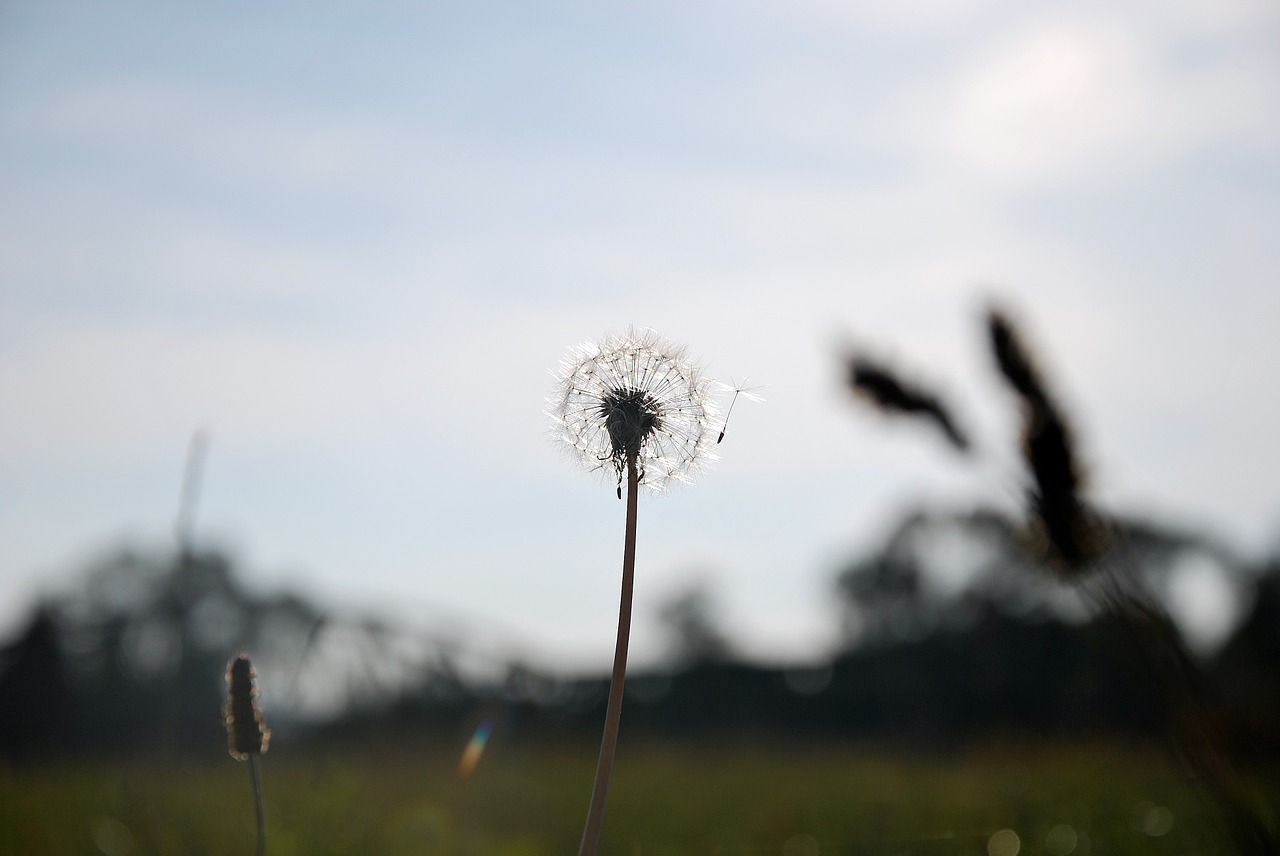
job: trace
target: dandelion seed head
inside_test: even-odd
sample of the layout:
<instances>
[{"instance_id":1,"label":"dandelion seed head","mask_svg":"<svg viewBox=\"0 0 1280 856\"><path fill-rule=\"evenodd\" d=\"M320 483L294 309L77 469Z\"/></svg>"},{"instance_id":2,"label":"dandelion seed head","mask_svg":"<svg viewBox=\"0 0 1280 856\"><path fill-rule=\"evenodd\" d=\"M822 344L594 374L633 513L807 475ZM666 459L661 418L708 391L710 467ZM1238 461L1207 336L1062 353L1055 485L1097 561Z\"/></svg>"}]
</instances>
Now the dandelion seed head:
<instances>
[{"instance_id":1,"label":"dandelion seed head","mask_svg":"<svg viewBox=\"0 0 1280 856\"><path fill-rule=\"evenodd\" d=\"M554 393L548 400L548 415L552 418L556 436L587 469L623 480L629 457L635 457L642 485L657 493L677 482L689 482L702 467L714 459L714 427L717 411L710 394L712 384L682 348L649 330L630 330L572 348L561 364Z\"/></svg>"}]
</instances>

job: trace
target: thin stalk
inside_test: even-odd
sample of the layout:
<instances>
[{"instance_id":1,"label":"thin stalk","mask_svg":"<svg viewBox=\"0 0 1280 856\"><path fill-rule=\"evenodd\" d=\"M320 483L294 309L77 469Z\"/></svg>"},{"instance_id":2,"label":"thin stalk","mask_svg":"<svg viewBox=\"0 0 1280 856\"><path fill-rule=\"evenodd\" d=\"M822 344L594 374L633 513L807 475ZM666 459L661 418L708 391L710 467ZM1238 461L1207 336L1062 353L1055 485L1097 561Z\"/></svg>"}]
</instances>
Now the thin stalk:
<instances>
[{"instance_id":1,"label":"thin stalk","mask_svg":"<svg viewBox=\"0 0 1280 856\"><path fill-rule=\"evenodd\" d=\"M605 724L589 810L578 856L595 856L601 834L606 800L616 749L624 687L633 599L638 490L639 482L636 459L634 455L628 457L627 504L622 583L617 640L608 698Z\"/></svg>"},{"instance_id":2,"label":"thin stalk","mask_svg":"<svg viewBox=\"0 0 1280 856\"><path fill-rule=\"evenodd\" d=\"M256 856L262 856L265 852L265 844L266 836L261 783L256 759L257 753L250 753L247 758L252 781L257 823L257 837Z\"/></svg>"},{"instance_id":3,"label":"thin stalk","mask_svg":"<svg viewBox=\"0 0 1280 856\"><path fill-rule=\"evenodd\" d=\"M1152 691L1163 707L1172 708L1176 713L1164 727L1166 746L1173 756L1187 766L1216 806L1238 853L1248 856L1276 856L1280 851L1280 841L1267 825L1223 749L1222 725L1211 696L1211 689L1166 612L1141 587L1134 559L1128 558L1121 568L1111 565L1104 567L1095 588L1087 589L1104 609L1117 616Z\"/></svg>"}]
</instances>

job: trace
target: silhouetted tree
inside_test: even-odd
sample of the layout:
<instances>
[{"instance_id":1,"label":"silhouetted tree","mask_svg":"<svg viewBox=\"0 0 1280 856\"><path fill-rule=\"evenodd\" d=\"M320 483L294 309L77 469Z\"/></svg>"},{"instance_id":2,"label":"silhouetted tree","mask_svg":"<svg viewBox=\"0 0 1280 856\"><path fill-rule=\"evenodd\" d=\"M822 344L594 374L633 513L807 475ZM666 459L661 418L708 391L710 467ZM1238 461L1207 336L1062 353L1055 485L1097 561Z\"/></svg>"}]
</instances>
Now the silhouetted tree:
<instances>
[{"instance_id":1,"label":"silhouetted tree","mask_svg":"<svg viewBox=\"0 0 1280 856\"><path fill-rule=\"evenodd\" d=\"M686 667L698 664L722 662L730 659L731 651L727 637L719 627L715 615L715 601L704 585L695 585L671 597L659 610L658 617L670 635L675 663L679 666Z\"/></svg>"},{"instance_id":2,"label":"silhouetted tree","mask_svg":"<svg viewBox=\"0 0 1280 856\"><path fill-rule=\"evenodd\" d=\"M31 621L15 642L0 651L0 756L21 761L49 754L65 736L66 718L70 702L65 670L65 658L52 611L44 604L37 607Z\"/></svg>"}]
</instances>

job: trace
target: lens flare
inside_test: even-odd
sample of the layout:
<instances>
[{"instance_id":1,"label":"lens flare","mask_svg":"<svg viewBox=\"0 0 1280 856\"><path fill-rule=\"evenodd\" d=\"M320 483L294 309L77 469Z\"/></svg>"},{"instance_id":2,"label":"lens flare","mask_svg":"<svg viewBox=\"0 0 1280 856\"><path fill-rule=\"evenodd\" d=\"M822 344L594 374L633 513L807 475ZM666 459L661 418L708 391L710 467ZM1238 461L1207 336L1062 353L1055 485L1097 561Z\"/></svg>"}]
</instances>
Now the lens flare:
<instances>
[{"instance_id":1,"label":"lens flare","mask_svg":"<svg viewBox=\"0 0 1280 856\"><path fill-rule=\"evenodd\" d=\"M491 733L491 723L487 720L479 724L466 746L459 762L458 768L459 776L468 777L473 773L481 758Z\"/></svg>"}]
</instances>

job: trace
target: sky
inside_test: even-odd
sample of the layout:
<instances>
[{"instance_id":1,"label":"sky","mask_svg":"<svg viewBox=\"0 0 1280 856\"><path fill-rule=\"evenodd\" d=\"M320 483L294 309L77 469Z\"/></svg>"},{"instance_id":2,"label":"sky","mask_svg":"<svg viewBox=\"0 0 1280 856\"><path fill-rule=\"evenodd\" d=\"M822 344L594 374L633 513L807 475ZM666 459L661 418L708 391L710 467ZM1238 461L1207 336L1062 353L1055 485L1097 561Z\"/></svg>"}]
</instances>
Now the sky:
<instances>
[{"instance_id":1,"label":"sky","mask_svg":"<svg viewBox=\"0 0 1280 856\"><path fill-rule=\"evenodd\" d=\"M637 324L687 346L712 377L762 385L765 403L738 403L716 465L693 485L641 501L634 659L662 656L658 606L691 585L706 586L741 652L772 659L811 657L836 639L833 575L915 502L950 507L1017 498L1016 411L993 374L979 323L986 301L997 299L1019 317L1077 425L1094 498L1111 508L1159 515L1219 535L1247 555L1263 555L1280 541L1275 439L1280 433L1280 239L1280 10L1267 0L715 0L584 2L112 4L13 0L0 9L0 634L17 627L33 597L72 585L89 559L122 544L169 545L188 441L196 429L211 437L195 516L198 541L231 551L257 590L304 589L328 605L384 610L409 623L452 628L512 654L574 670L608 663L615 626L624 504L556 448L544 410L557 364L570 346ZM948 393L980 444L976 461L958 460L923 427L895 423L856 405L841 385L840 355L852 346L871 349Z\"/></svg>"}]
</instances>

